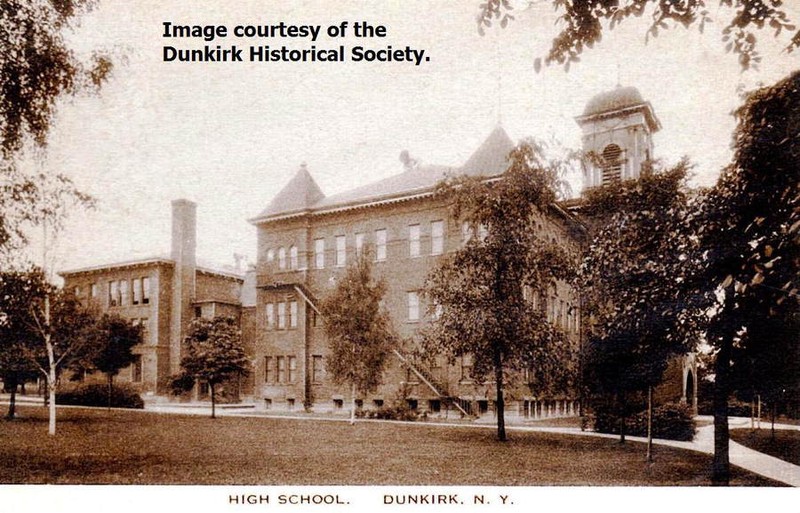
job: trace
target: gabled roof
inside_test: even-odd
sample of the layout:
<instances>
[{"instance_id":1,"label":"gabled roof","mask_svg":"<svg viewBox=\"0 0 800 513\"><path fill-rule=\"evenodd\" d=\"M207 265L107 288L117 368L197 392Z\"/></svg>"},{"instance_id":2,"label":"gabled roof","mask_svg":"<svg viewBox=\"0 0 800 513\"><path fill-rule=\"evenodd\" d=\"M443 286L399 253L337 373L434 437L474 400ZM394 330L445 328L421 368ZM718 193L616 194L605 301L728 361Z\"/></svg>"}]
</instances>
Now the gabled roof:
<instances>
[{"instance_id":1,"label":"gabled roof","mask_svg":"<svg viewBox=\"0 0 800 513\"><path fill-rule=\"evenodd\" d=\"M448 176L461 174L490 177L502 174L508 167L507 155L516 146L504 129L499 125L461 167L451 167L435 165L414 166L399 174L328 197L324 196L304 166L297 174L278 194L264 211L249 221L256 223L303 212L323 212L430 193L438 182ZM309 189L316 192L301 199L295 197ZM319 196L314 203L307 203L313 196Z\"/></svg>"},{"instance_id":2,"label":"gabled roof","mask_svg":"<svg viewBox=\"0 0 800 513\"><path fill-rule=\"evenodd\" d=\"M299 169L295 175L289 182L274 198L269 204L257 217L262 218L280 214L281 215L308 210L313 205L323 199L324 195L315 181L308 171L305 163L302 163Z\"/></svg>"}]
</instances>

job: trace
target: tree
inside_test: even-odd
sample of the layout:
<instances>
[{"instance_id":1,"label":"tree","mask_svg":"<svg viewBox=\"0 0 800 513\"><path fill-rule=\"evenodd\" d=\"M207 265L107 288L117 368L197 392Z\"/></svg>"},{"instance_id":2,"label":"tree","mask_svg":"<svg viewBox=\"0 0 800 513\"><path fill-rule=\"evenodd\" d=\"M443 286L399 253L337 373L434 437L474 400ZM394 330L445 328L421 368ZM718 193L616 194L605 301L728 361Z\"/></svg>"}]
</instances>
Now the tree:
<instances>
[{"instance_id":1,"label":"tree","mask_svg":"<svg viewBox=\"0 0 800 513\"><path fill-rule=\"evenodd\" d=\"M16 271L0 272L0 376L7 391L11 393L9 408L6 416L9 420L15 418L15 402L18 385L36 377L39 372L34 361L27 357L27 352L35 346L36 336L30 317L30 307L43 293L44 282L40 273Z\"/></svg>"},{"instance_id":2,"label":"tree","mask_svg":"<svg viewBox=\"0 0 800 513\"><path fill-rule=\"evenodd\" d=\"M134 325L131 321L114 314L104 314L98 321L92 333L93 337L92 349L86 360L87 365L106 374L108 385L108 407L111 407L113 387L113 379L121 369L133 363L136 357L132 351L133 347L141 342L142 330L141 325Z\"/></svg>"},{"instance_id":3,"label":"tree","mask_svg":"<svg viewBox=\"0 0 800 513\"><path fill-rule=\"evenodd\" d=\"M216 394L216 386L228 380L248 375L250 370L250 361L247 356L242 342L241 333L236 321L230 317L216 317L210 320L201 318L192 321L185 342L185 353L181 360L182 373L172 379L173 389L177 392L189 390L199 382L203 382L209 384L212 408L211 418L215 418Z\"/></svg>"},{"instance_id":4,"label":"tree","mask_svg":"<svg viewBox=\"0 0 800 513\"><path fill-rule=\"evenodd\" d=\"M0 255L7 260L18 249L26 244L25 225L41 223L46 215L40 205L41 198L50 197L53 190L69 190L80 196L68 178L60 174L28 174L19 169L16 163L27 147L44 148L53 119L58 99L64 96L97 89L107 78L113 65L107 56L95 54L90 63L82 63L66 44L64 33L93 4L94 0L51 0L47 1L9 0L0 3L0 121L0 221Z\"/></svg>"},{"instance_id":5,"label":"tree","mask_svg":"<svg viewBox=\"0 0 800 513\"><path fill-rule=\"evenodd\" d=\"M366 394L372 392L380 385L383 372L386 366L390 350L397 340L388 315L380 304L386 290L384 281L373 279L368 251L362 251L348 267L336 286L323 301L320 309L324 323L324 331L330 346L330 354L325 367L335 384L350 384L352 402L350 423L354 423L357 392Z\"/></svg>"},{"instance_id":6,"label":"tree","mask_svg":"<svg viewBox=\"0 0 800 513\"><path fill-rule=\"evenodd\" d=\"M695 234L697 267L687 285L687 296L703 298L708 308L707 340L715 351L714 378L714 409L715 443L713 478L715 484L728 484L729 474L727 401L731 391L731 368L737 343L750 348L737 354L746 357L758 343L772 343L770 337L755 334L767 318L785 318L798 312L800 283L800 178L797 171L800 141L796 134L800 123L800 72L796 72L774 85L763 88L749 95L744 105L737 112L738 124L734 138L734 160L721 175L716 185L700 199L687 219L688 232Z\"/></svg>"},{"instance_id":7,"label":"tree","mask_svg":"<svg viewBox=\"0 0 800 513\"><path fill-rule=\"evenodd\" d=\"M530 387L542 393L550 389L565 389L569 381L573 352L563 332L548 322L545 313L526 299L526 289L544 299L556 284L556 280L570 277L571 266L564 249L547 239L537 227L537 220L548 213L556 200L561 162L546 162L539 146L534 143L524 143L513 150L509 156L510 166L500 179L490 180L462 176L448 179L437 186L436 195L449 203L451 218L460 226L463 222L475 229L473 235L463 247L443 260L427 279L424 294L441 313L424 334L422 342L427 352L435 353L443 352L454 358L472 354L474 379L480 380L492 374L496 392L498 440L506 440L504 416L504 388L507 372L528 370Z\"/></svg>"},{"instance_id":8,"label":"tree","mask_svg":"<svg viewBox=\"0 0 800 513\"><path fill-rule=\"evenodd\" d=\"M652 21L646 33L646 38L658 36L659 32L677 24L685 27L696 26L700 32L713 20L704 0L631 0L623 3L618 0L552 0L555 11L559 13L560 32L554 38L550 49L544 59L545 66L555 62L568 70L571 63L579 62L581 53L601 41L604 30L609 30L631 18L650 14ZM800 34L782 7L780 0L719 0L720 8L715 15L727 16L727 24L722 27L721 36L726 45L726 51L735 53L742 68L747 69L758 64L762 58L757 49L756 29L774 30L776 38L784 31L794 32L787 44L786 51L792 51L800 47ZM480 33L497 20L503 28L514 18L509 0L484 0L477 20ZM541 69L542 59L537 58L534 64L537 71Z\"/></svg>"},{"instance_id":9,"label":"tree","mask_svg":"<svg viewBox=\"0 0 800 513\"><path fill-rule=\"evenodd\" d=\"M669 359L690 349L690 335L697 330L696 309L680 294L685 270L684 258L679 250L686 205L685 180L689 166L685 159L673 168L658 172L648 167L639 179L594 189L587 192L582 211L589 224L595 227L580 273L582 292L585 298L584 317L592 320L586 325L590 340L586 360L587 382L601 398L596 407L602 410L609 394L615 397L621 442L625 437L626 398L635 393L650 392L661 380Z\"/></svg>"}]
</instances>

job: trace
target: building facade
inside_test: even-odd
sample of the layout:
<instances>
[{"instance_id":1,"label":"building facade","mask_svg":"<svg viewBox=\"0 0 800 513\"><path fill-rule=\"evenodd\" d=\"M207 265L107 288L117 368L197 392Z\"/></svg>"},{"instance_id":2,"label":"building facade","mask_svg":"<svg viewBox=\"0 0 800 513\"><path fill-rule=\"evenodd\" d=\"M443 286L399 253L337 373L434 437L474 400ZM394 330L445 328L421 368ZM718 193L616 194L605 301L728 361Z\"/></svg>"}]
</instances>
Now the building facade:
<instances>
[{"instance_id":1,"label":"building facade","mask_svg":"<svg viewBox=\"0 0 800 513\"><path fill-rule=\"evenodd\" d=\"M73 291L76 296L100 311L118 315L143 326L143 341L133 349L137 358L132 365L120 372L116 381L131 385L146 397L167 396L169 377L179 373L182 343L191 319L198 317L230 316L240 320L242 309L242 290L245 273L199 266L196 261L196 204L186 200L175 200L172 204L172 247L169 257L155 257L60 272L66 290Z\"/></svg>"},{"instance_id":2,"label":"building facade","mask_svg":"<svg viewBox=\"0 0 800 513\"><path fill-rule=\"evenodd\" d=\"M334 196L324 197L305 165L252 223L258 228L257 285L254 398L265 408L290 409L306 406L323 411L342 409L351 399L349 389L337 387L325 373L326 363L330 357L317 310L318 301L331 291L349 263L368 247L374 274L385 282L387 290L383 303L403 344L394 348L382 384L374 394L356 397L363 408L376 408L400 403L430 415L469 414L481 415L493 410L494 384L474 381L470 373L471 361L468 357L450 366L439 356L422 361L413 358L415 333L430 320L431 310L420 295L425 279L443 256L460 248L469 234L449 217L447 206L432 195L435 185L446 176L456 174L490 178L501 175L507 167L506 159L514 144L502 128L496 128L462 167L454 168L409 165L402 174ZM510 410L529 415L566 415L576 411L573 396L541 397L523 385L508 391ZM562 283L542 305L548 305L548 316L577 342L579 321L578 299L571 289ZM580 229L571 215L556 206L540 215L536 225L551 239L578 251L575 229Z\"/></svg>"}]
</instances>

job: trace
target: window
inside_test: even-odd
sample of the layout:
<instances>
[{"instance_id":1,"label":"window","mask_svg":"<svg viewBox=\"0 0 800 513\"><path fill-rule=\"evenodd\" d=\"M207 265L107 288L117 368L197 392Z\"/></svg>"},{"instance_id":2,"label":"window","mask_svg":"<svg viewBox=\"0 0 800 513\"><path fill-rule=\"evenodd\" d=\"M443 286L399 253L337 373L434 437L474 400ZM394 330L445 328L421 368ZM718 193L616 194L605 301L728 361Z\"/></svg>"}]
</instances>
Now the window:
<instances>
[{"instance_id":1,"label":"window","mask_svg":"<svg viewBox=\"0 0 800 513\"><path fill-rule=\"evenodd\" d=\"M344 235L340 235L335 237L336 251L335 265L338 267L343 267L346 262L346 241Z\"/></svg>"},{"instance_id":2,"label":"window","mask_svg":"<svg viewBox=\"0 0 800 513\"><path fill-rule=\"evenodd\" d=\"M268 262L272 262L274 259L275 254L273 249L268 249L266 253L266 261Z\"/></svg>"},{"instance_id":3,"label":"window","mask_svg":"<svg viewBox=\"0 0 800 513\"><path fill-rule=\"evenodd\" d=\"M420 254L420 224L415 224L413 225L409 225L409 251L410 257L418 257Z\"/></svg>"},{"instance_id":4,"label":"window","mask_svg":"<svg viewBox=\"0 0 800 513\"><path fill-rule=\"evenodd\" d=\"M286 362L284 356L276 356L277 366L277 382L282 383L286 382Z\"/></svg>"},{"instance_id":5,"label":"window","mask_svg":"<svg viewBox=\"0 0 800 513\"><path fill-rule=\"evenodd\" d=\"M297 328L298 322L298 305L297 301L289 301L289 328Z\"/></svg>"},{"instance_id":6,"label":"window","mask_svg":"<svg viewBox=\"0 0 800 513\"><path fill-rule=\"evenodd\" d=\"M99 287L97 283L92 283L90 287L90 294L93 299L97 298L99 294Z\"/></svg>"},{"instance_id":7,"label":"window","mask_svg":"<svg viewBox=\"0 0 800 513\"><path fill-rule=\"evenodd\" d=\"M323 355L312 355L312 383L322 383L324 375L323 359Z\"/></svg>"},{"instance_id":8,"label":"window","mask_svg":"<svg viewBox=\"0 0 800 513\"><path fill-rule=\"evenodd\" d=\"M315 239L315 267L318 269L323 269L324 265L325 239Z\"/></svg>"},{"instance_id":9,"label":"window","mask_svg":"<svg viewBox=\"0 0 800 513\"><path fill-rule=\"evenodd\" d=\"M142 290L141 289L141 278L134 278L132 283L133 287L133 295L132 293L133 299L132 304L137 305L141 303Z\"/></svg>"},{"instance_id":10,"label":"window","mask_svg":"<svg viewBox=\"0 0 800 513\"><path fill-rule=\"evenodd\" d=\"M376 256L375 257L376 261L385 261L387 257L387 251L386 247L387 241L387 234L386 229L378 229L375 233Z\"/></svg>"},{"instance_id":11,"label":"window","mask_svg":"<svg viewBox=\"0 0 800 513\"><path fill-rule=\"evenodd\" d=\"M275 325L274 312L274 304L269 302L266 306L266 329L274 329Z\"/></svg>"},{"instance_id":12,"label":"window","mask_svg":"<svg viewBox=\"0 0 800 513\"><path fill-rule=\"evenodd\" d=\"M431 224L431 255L439 255L443 253L444 243L444 228L443 221L439 220L440 221L433 221Z\"/></svg>"},{"instance_id":13,"label":"window","mask_svg":"<svg viewBox=\"0 0 800 513\"><path fill-rule=\"evenodd\" d=\"M142 380L143 369L142 364L142 355L135 355L131 370L132 371L131 376L131 381L139 384Z\"/></svg>"},{"instance_id":14,"label":"window","mask_svg":"<svg viewBox=\"0 0 800 513\"><path fill-rule=\"evenodd\" d=\"M307 314L310 318L310 323L311 327L316 328L318 327L318 316L316 311L312 308L306 308Z\"/></svg>"},{"instance_id":15,"label":"window","mask_svg":"<svg viewBox=\"0 0 800 513\"><path fill-rule=\"evenodd\" d=\"M437 302L434 302L433 314L432 316L434 320L436 320L440 319L443 313L443 305Z\"/></svg>"},{"instance_id":16,"label":"window","mask_svg":"<svg viewBox=\"0 0 800 513\"><path fill-rule=\"evenodd\" d=\"M278 329L286 329L286 302L279 302L277 305L277 325Z\"/></svg>"},{"instance_id":17,"label":"window","mask_svg":"<svg viewBox=\"0 0 800 513\"><path fill-rule=\"evenodd\" d=\"M289 251L290 253L289 269L297 269L298 267L298 251L297 247L293 245L294 246L291 246Z\"/></svg>"},{"instance_id":18,"label":"window","mask_svg":"<svg viewBox=\"0 0 800 513\"><path fill-rule=\"evenodd\" d=\"M610 144L605 147L602 153L603 166L602 175L602 185L607 185L614 182L620 181L621 177L622 163L622 150L617 144Z\"/></svg>"},{"instance_id":19,"label":"window","mask_svg":"<svg viewBox=\"0 0 800 513\"><path fill-rule=\"evenodd\" d=\"M278 249L278 265L280 270L286 269L286 252L285 248L282 247Z\"/></svg>"},{"instance_id":20,"label":"window","mask_svg":"<svg viewBox=\"0 0 800 513\"><path fill-rule=\"evenodd\" d=\"M194 317L199 319L200 318L202 317L202 307L200 306L196 306L194 309Z\"/></svg>"},{"instance_id":21,"label":"window","mask_svg":"<svg viewBox=\"0 0 800 513\"><path fill-rule=\"evenodd\" d=\"M417 292L407 292L408 310L408 321L419 321L419 297Z\"/></svg>"},{"instance_id":22,"label":"window","mask_svg":"<svg viewBox=\"0 0 800 513\"><path fill-rule=\"evenodd\" d=\"M264 356L264 381L267 383L272 383L274 380L273 356Z\"/></svg>"},{"instance_id":23,"label":"window","mask_svg":"<svg viewBox=\"0 0 800 513\"><path fill-rule=\"evenodd\" d=\"M288 382L292 383L296 381L297 367L296 356L287 356L288 364Z\"/></svg>"},{"instance_id":24,"label":"window","mask_svg":"<svg viewBox=\"0 0 800 513\"><path fill-rule=\"evenodd\" d=\"M140 325L142 326L141 335L141 339L142 343L147 343L149 340L149 318L140 318Z\"/></svg>"},{"instance_id":25,"label":"window","mask_svg":"<svg viewBox=\"0 0 800 513\"><path fill-rule=\"evenodd\" d=\"M295 400L294 398L291 398L287 399L287 409L290 410L294 410L296 401Z\"/></svg>"},{"instance_id":26,"label":"window","mask_svg":"<svg viewBox=\"0 0 800 513\"><path fill-rule=\"evenodd\" d=\"M461 358L461 380L466 381L471 380L472 370L472 360L471 355L463 355Z\"/></svg>"},{"instance_id":27,"label":"window","mask_svg":"<svg viewBox=\"0 0 800 513\"><path fill-rule=\"evenodd\" d=\"M143 277L142 280L142 304L148 304L150 301L150 281L149 277Z\"/></svg>"},{"instance_id":28,"label":"window","mask_svg":"<svg viewBox=\"0 0 800 513\"><path fill-rule=\"evenodd\" d=\"M355 242L356 254L358 255L362 254L363 251L365 234L363 233L356 233L355 236Z\"/></svg>"},{"instance_id":29,"label":"window","mask_svg":"<svg viewBox=\"0 0 800 513\"><path fill-rule=\"evenodd\" d=\"M74 287L73 293L76 298L80 297L81 291L80 287L79 286L75 286L77 287Z\"/></svg>"},{"instance_id":30,"label":"window","mask_svg":"<svg viewBox=\"0 0 800 513\"><path fill-rule=\"evenodd\" d=\"M342 410L344 405L344 403L343 399L333 399L334 407L337 410Z\"/></svg>"},{"instance_id":31,"label":"window","mask_svg":"<svg viewBox=\"0 0 800 513\"><path fill-rule=\"evenodd\" d=\"M119 283L116 281L110 281L109 284L109 306L115 306L119 305Z\"/></svg>"},{"instance_id":32,"label":"window","mask_svg":"<svg viewBox=\"0 0 800 513\"><path fill-rule=\"evenodd\" d=\"M120 292L119 299L119 305L125 305L129 304L129 297L128 280L123 280L119 282L119 288Z\"/></svg>"}]
</instances>

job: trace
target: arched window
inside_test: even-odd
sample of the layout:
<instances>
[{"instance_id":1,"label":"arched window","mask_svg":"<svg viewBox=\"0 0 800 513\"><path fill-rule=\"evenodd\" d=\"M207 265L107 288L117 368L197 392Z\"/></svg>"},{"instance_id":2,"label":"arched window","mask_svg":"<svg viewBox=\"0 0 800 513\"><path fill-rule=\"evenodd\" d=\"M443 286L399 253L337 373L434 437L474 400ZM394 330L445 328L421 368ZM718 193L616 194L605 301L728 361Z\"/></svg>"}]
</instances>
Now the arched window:
<instances>
[{"instance_id":1,"label":"arched window","mask_svg":"<svg viewBox=\"0 0 800 513\"><path fill-rule=\"evenodd\" d=\"M279 269L285 269L286 267L286 252L285 248L281 247L278 250L278 261Z\"/></svg>"},{"instance_id":2,"label":"arched window","mask_svg":"<svg viewBox=\"0 0 800 513\"><path fill-rule=\"evenodd\" d=\"M274 259L274 251L273 249L269 249L268 251L267 249L266 258L267 262L272 262Z\"/></svg>"},{"instance_id":3,"label":"arched window","mask_svg":"<svg viewBox=\"0 0 800 513\"><path fill-rule=\"evenodd\" d=\"M602 152L603 166L602 184L607 185L613 182L621 181L622 155L622 149L617 145L612 143L606 146Z\"/></svg>"},{"instance_id":4,"label":"arched window","mask_svg":"<svg viewBox=\"0 0 800 513\"><path fill-rule=\"evenodd\" d=\"M298 267L298 252L297 247L293 245L293 246L290 247L290 269L297 269Z\"/></svg>"}]
</instances>

